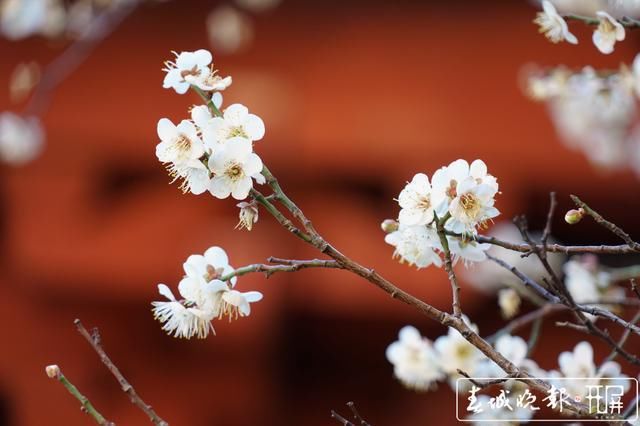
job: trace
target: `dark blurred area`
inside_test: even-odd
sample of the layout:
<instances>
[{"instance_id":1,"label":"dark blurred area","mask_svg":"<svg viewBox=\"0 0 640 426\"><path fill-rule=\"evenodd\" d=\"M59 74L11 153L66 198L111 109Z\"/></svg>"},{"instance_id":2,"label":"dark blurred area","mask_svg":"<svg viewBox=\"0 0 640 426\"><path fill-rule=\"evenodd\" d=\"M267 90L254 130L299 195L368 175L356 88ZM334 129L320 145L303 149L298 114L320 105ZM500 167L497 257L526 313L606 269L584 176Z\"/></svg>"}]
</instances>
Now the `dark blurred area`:
<instances>
[{"instance_id":1,"label":"dark blurred area","mask_svg":"<svg viewBox=\"0 0 640 426\"><path fill-rule=\"evenodd\" d=\"M416 394L395 381L384 350L404 324L413 324L432 340L446 330L362 280L342 271L310 270L268 278L256 274L240 278L238 288L263 292L265 296L248 318L216 324L217 335L203 341L174 339L164 334L150 313L150 302L158 298L156 283L178 285L184 259L213 245L225 247L234 267L265 261L267 257L310 258L317 255L263 214L251 233L235 230L238 212L233 201L181 194L155 158L156 122L164 116L179 122L199 99L162 89L162 63L173 51L209 48L204 18L215 2L181 0L141 6L57 89L44 121L48 140L42 156L26 166L1 170L1 215L0 320L4 326L0 352L0 425L83 425L92 423L64 389L44 375L44 366L56 363L101 412L120 425L147 424L144 414L133 406L73 325L74 317L100 329L105 349L139 393L172 425L337 425L329 416L331 409L348 412L344 404L351 400L373 425L455 424L455 397L445 382L435 392ZM587 29L575 31L586 42L576 47L549 44L531 23L536 10L525 2L285 1L276 8L253 18L254 41L241 54L213 54L222 75L233 75L234 84L225 93L225 105L240 101L265 120L268 133L255 149L328 240L348 255L383 274L404 289L444 310L451 305L446 272L434 268L418 271L395 262L378 223L398 213L394 198L416 171L430 173L458 158L483 159L501 184L497 204L504 220L526 213L533 229L543 227L550 190L558 191L560 213L572 207L568 195L575 193L634 236L640 236L638 180L631 172L598 172L580 155L559 144L543 106L529 101L522 93L518 76L526 63L613 66L630 61L639 46L632 36L608 58L595 52ZM18 42L1 41L0 81L5 82L18 62L34 60L47 64L65 45L37 37ZM462 306L486 336L501 327L496 300L463 285ZM584 336L557 328L547 321L534 357L546 369L556 368L558 352L571 349ZM553 235L565 243L619 243L610 234L588 221L570 228L558 214ZM0 91L0 109L13 109L5 90ZM598 361L608 354L606 347L596 347ZM638 350L637 340L630 339L628 350Z\"/></svg>"}]
</instances>

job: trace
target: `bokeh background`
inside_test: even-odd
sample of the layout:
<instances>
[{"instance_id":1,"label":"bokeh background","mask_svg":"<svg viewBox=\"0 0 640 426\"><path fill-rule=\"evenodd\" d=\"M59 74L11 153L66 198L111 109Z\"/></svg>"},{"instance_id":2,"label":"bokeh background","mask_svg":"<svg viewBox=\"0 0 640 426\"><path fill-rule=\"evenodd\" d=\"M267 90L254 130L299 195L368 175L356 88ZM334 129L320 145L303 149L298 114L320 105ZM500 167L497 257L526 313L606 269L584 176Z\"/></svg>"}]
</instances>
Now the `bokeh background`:
<instances>
[{"instance_id":1,"label":"bokeh background","mask_svg":"<svg viewBox=\"0 0 640 426\"><path fill-rule=\"evenodd\" d=\"M455 398L446 384L425 395L407 391L395 379L383 353L402 325L413 324L433 340L446 330L365 282L341 271L308 270L293 274L245 276L238 282L241 289L258 289L266 295L246 319L216 325L217 336L201 341L182 341L166 336L152 317L149 303L158 297L156 283L178 284L186 257L216 244L226 249L234 266L265 261L268 256L307 258L317 255L263 214L252 232L233 230L238 218L234 201L180 194L154 156L156 122L161 116L180 121L197 98L162 89L162 63L174 51L210 48L205 22L212 1L182 0L141 6L56 91L44 119L48 141L41 156L23 168L2 168L0 226L0 425L83 425L91 423L64 389L44 375L44 366L55 362L107 417L122 425L146 424L146 418L129 401L72 324L75 318L100 329L105 348L142 397L173 425L338 424L329 418L331 408L346 413L345 402L355 401L362 415L375 425L455 424ZM544 108L524 97L520 77L526 63L612 66L631 61L640 44L633 33L606 58L589 43L590 31L578 24L575 33L585 42L576 47L548 43L531 22L536 10L527 2L475 1L432 2L400 1L284 1L277 8L252 17L253 42L237 53L213 53L219 70L234 77L234 85L225 92L225 103L241 102L264 119L268 133L255 149L330 242L355 259L379 271L405 289L444 310L449 306L449 286L443 270L416 271L391 260L392 248L384 243L379 222L398 213L394 197L416 171L429 173L457 158L483 159L500 182L502 193L496 203L506 220L526 212L534 229L543 225L550 190L558 191L561 212L571 207L567 195L575 192L635 236L640 236L638 178L628 171L596 171L581 155L560 145ZM66 44L36 37L17 42L0 41L0 82L7 82L17 63L32 60L47 64ZM486 335L500 328L496 301L463 283L462 306ZM535 356L543 368L555 368L558 352L571 349L584 336L553 328L548 320ZM555 224L555 238L568 243L618 243L588 220L573 228L563 223L560 216ZM17 109L4 89L0 93L0 109ZM597 347L598 361L609 352ZM629 350L639 349L632 337Z\"/></svg>"}]
</instances>

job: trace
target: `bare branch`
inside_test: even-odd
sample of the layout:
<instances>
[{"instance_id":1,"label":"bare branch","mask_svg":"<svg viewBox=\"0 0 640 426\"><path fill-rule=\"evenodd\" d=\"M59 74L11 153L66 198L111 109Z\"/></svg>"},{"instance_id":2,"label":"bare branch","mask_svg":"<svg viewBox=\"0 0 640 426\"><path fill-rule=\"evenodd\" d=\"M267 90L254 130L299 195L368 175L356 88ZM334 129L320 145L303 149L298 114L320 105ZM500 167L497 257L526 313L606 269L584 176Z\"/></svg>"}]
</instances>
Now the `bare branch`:
<instances>
[{"instance_id":1,"label":"bare branch","mask_svg":"<svg viewBox=\"0 0 640 426\"><path fill-rule=\"evenodd\" d=\"M99 333L95 327L91 335L77 318L74 322L79 333L83 336L96 352L107 369L115 376L121 387L122 391L128 395L132 403L141 409L149 418L154 425L159 426L168 426L168 423L158 416L151 406L145 403L138 395L130 383L126 380L117 367L108 356L101 345Z\"/></svg>"},{"instance_id":2,"label":"bare branch","mask_svg":"<svg viewBox=\"0 0 640 426\"><path fill-rule=\"evenodd\" d=\"M115 426L115 423L109 421L102 416L92 404L87 397L82 394L73 383L70 382L63 374L57 365L51 365L46 367L46 372L49 377L58 380L67 390L73 396L81 403L81 410L93 418L98 425L107 426Z\"/></svg>"}]
</instances>

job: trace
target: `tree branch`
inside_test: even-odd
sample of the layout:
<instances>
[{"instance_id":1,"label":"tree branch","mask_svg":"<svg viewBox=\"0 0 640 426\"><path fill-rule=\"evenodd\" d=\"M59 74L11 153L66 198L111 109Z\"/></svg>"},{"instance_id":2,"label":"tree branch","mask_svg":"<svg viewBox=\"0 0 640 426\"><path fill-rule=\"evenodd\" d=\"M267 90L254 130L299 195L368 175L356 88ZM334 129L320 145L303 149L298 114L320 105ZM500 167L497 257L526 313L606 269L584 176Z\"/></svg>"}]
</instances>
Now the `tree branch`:
<instances>
[{"instance_id":1,"label":"tree branch","mask_svg":"<svg viewBox=\"0 0 640 426\"><path fill-rule=\"evenodd\" d=\"M141 399L132 386L124 377L116 366L111 360L101 346L100 336L96 327L91 335L77 318L74 322L78 332L83 336L96 352L105 366L114 376L119 383L123 392L129 396L131 402L142 410L149 418L154 425L159 426L168 426L168 423L158 416L151 406L147 404Z\"/></svg>"}]
</instances>

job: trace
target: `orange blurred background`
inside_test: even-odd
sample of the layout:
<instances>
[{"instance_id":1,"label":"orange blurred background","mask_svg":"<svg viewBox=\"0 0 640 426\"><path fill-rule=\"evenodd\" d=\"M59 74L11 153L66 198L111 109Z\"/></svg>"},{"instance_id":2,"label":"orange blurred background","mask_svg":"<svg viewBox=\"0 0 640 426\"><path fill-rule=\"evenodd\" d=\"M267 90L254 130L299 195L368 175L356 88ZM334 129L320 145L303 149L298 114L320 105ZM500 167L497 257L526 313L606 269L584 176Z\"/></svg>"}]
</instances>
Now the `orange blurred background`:
<instances>
[{"instance_id":1,"label":"orange blurred background","mask_svg":"<svg viewBox=\"0 0 640 426\"><path fill-rule=\"evenodd\" d=\"M45 152L26 167L2 170L0 321L3 326L0 354L0 425L84 425L92 422L60 385L46 378L44 367L55 362L106 417L121 425L148 424L144 414L133 406L73 326L74 317L100 328L105 349L143 398L174 425L338 424L329 418L331 408L346 413L345 403L352 400L373 425L455 424L455 398L445 382L435 393L415 394L396 382L383 353L402 325L413 324L433 340L446 330L362 280L341 271L310 270L265 278L256 274L239 279L239 289L262 291L265 296L248 318L216 325L217 336L201 341L183 341L166 336L150 313L150 302L158 298L156 283L178 284L186 257L214 245L225 247L234 267L265 261L267 257L309 258L317 255L263 214L252 232L236 231L237 209L233 201L181 194L155 158L156 122L163 116L179 122L198 98L162 89L162 63L175 51L209 48L204 20L213 2L183 0L142 6L59 87L44 118L47 136ZM634 32L608 57L596 53L587 28L577 24L576 34L583 42L578 47L548 43L531 22L536 10L525 2L285 1L278 8L253 18L255 40L243 53L213 56L222 75L233 75L234 85L225 92L225 105L240 101L265 120L268 133L255 149L326 238L347 255L375 269L406 290L444 310L450 306L450 292L445 272L435 269L416 271L391 260L392 248L384 243L379 222L398 213L394 198L416 171L430 173L457 158L483 159L500 182L502 192L496 204L505 219L526 212L534 229L544 224L549 190L558 191L561 213L570 207L568 193L578 194L633 235L640 236L638 179L630 172L599 173L579 154L560 145L544 108L524 97L518 80L523 66L529 64L615 67L621 62L630 63L640 44ZM49 62L62 51L63 43L33 38L18 42L0 41L0 81L7 82L15 66L23 61ZM463 285L462 305L486 336L501 327L496 301ZM548 320L534 358L546 369L556 368L557 354L585 337L554 328ZM590 222L571 229L558 216L554 234L566 243L619 243ZM4 90L0 92L0 109L18 109ZM599 346L597 361L609 352ZM632 337L628 349L639 349Z\"/></svg>"}]
</instances>

